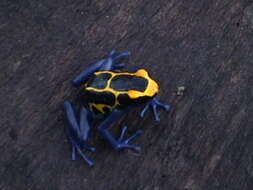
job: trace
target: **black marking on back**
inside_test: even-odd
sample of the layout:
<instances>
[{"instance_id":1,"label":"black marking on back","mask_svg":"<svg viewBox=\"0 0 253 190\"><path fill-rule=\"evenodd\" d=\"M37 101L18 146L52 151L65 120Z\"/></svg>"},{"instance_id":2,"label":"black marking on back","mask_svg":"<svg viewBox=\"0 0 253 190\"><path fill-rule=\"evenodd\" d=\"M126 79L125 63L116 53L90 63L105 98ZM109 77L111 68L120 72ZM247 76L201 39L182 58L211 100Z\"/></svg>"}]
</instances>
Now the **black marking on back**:
<instances>
[{"instance_id":1,"label":"black marking on back","mask_svg":"<svg viewBox=\"0 0 253 190\"><path fill-rule=\"evenodd\" d=\"M104 114L109 114L111 110L107 107L105 107L103 108Z\"/></svg>"},{"instance_id":2,"label":"black marking on back","mask_svg":"<svg viewBox=\"0 0 253 190\"><path fill-rule=\"evenodd\" d=\"M152 99L152 97L147 96L143 96L138 98L132 99L127 95L129 94L120 94L117 99L121 106L122 105L133 105L145 103Z\"/></svg>"},{"instance_id":3,"label":"black marking on back","mask_svg":"<svg viewBox=\"0 0 253 190\"><path fill-rule=\"evenodd\" d=\"M103 104L107 105L112 106L115 104L115 99L116 101L115 95L111 92L107 91L99 92L92 90L86 90L85 93L86 102L91 103L99 104Z\"/></svg>"},{"instance_id":4,"label":"black marking on back","mask_svg":"<svg viewBox=\"0 0 253 190\"><path fill-rule=\"evenodd\" d=\"M147 79L146 79L142 77L131 75L118 75L114 77L113 77L112 81L111 79L110 87L118 91L139 90L138 91L144 92L146 88L148 83Z\"/></svg>"},{"instance_id":5,"label":"black marking on back","mask_svg":"<svg viewBox=\"0 0 253 190\"><path fill-rule=\"evenodd\" d=\"M108 80L110 79L111 75L110 73L103 73L99 74L95 75L95 74L91 77L87 83L87 87L93 87L99 89L104 89L107 85Z\"/></svg>"}]
</instances>

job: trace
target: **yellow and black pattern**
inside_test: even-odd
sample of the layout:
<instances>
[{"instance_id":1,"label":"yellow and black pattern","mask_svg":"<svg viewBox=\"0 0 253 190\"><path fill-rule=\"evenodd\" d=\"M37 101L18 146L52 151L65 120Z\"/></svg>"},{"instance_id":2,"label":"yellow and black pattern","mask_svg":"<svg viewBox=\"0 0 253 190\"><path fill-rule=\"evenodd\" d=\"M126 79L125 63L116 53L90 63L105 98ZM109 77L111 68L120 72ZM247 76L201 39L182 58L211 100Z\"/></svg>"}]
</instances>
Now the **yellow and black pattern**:
<instances>
[{"instance_id":1,"label":"yellow and black pattern","mask_svg":"<svg viewBox=\"0 0 253 190\"><path fill-rule=\"evenodd\" d=\"M133 104L143 103L147 101L158 93L159 87L157 83L151 78L146 70L141 69L134 73L124 72L102 71L95 72L93 76L83 87L87 98L86 100L91 110L96 113L100 113L104 114L115 108L119 106L127 106Z\"/></svg>"}]
</instances>

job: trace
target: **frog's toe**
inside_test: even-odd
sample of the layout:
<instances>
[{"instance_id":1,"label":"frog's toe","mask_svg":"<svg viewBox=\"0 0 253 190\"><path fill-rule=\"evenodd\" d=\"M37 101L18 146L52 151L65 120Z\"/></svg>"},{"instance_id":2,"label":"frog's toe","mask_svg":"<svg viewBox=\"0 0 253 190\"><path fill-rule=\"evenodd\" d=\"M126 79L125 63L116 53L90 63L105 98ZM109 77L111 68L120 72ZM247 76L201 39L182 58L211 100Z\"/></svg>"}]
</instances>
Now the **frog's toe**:
<instances>
[{"instance_id":1,"label":"frog's toe","mask_svg":"<svg viewBox=\"0 0 253 190\"><path fill-rule=\"evenodd\" d=\"M88 145L86 148L90 151L93 152L97 151L95 150L97 149L93 146Z\"/></svg>"},{"instance_id":2,"label":"frog's toe","mask_svg":"<svg viewBox=\"0 0 253 190\"><path fill-rule=\"evenodd\" d=\"M166 111L169 111L171 109L171 105L169 104L164 104L163 106Z\"/></svg>"},{"instance_id":3,"label":"frog's toe","mask_svg":"<svg viewBox=\"0 0 253 190\"><path fill-rule=\"evenodd\" d=\"M124 143L119 143L117 148L118 150L127 149L131 149L136 151L140 151L142 148L139 146L127 144L123 142Z\"/></svg>"},{"instance_id":4,"label":"frog's toe","mask_svg":"<svg viewBox=\"0 0 253 190\"><path fill-rule=\"evenodd\" d=\"M145 106L140 113L140 117L142 117L143 118L146 112L150 106L149 102L148 104L145 105Z\"/></svg>"},{"instance_id":5,"label":"frog's toe","mask_svg":"<svg viewBox=\"0 0 253 190\"><path fill-rule=\"evenodd\" d=\"M80 156L86 161L89 166L93 166L94 164L94 162L86 156L80 148L81 147L76 147L77 150Z\"/></svg>"},{"instance_id":6,"label":"frog's toe","mask_svg":"<svg viewBox=\"0 0 253 190\"><path fill-rule=\"evenodd\" d=\"M114 50L111 50L110 54L109 52L109 57L111 57L115 55L116 54L116 50L112 49Z\"/></svg>"}]
</instances>

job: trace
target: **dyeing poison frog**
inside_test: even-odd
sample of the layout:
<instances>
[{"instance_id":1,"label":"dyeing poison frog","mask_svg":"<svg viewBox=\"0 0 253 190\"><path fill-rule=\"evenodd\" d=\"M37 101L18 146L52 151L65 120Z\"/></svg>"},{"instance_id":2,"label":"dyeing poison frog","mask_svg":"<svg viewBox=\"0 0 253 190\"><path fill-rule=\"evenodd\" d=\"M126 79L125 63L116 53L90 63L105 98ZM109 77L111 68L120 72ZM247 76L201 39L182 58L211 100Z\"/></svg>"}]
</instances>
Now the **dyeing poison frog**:
<instances>
[{"instance_id":1,"label":"dyeing poison frog","mask_svg":"<svg viewBox=\"0 0 253 190\"><path fill-rule=\"evenodd\" d=\"M117 121L125 114L137 106L145 105L139 116L143 117L146 111L151 107L156 120L160 120L158 115L157 108L160 107L168 111L170 109L170 105L159 102L156 96L159 90L159 85L150 75L145 69L139 69L135 72L118 72L118 70L124 67L126 63L122 63L123 60L131 54L129 52L120 54L113 50L106 57L95 63L87 69L83 71L76 77L72 81L74 86L80 87L82 94L83 92L84 101L78 110L71 102L67 101L64 102L64 107L66 114L67 123L65 131L72 146L72 160L75 160L77 152L91 167L95 163L84 154L83 150L95 151L95 148L89 145L88 142L92 130L94 125L94 121L99 120L102 122L98 125L98 129L101 134L112 146L115 150L128 149L140 150L141 148L130 143L134 138L142 133L142 130L138 130L130 137L124 137L127 130L126 126L123 127L119 137L114 137L109 130L113 123Z\"/></svg>"}]
</instances>

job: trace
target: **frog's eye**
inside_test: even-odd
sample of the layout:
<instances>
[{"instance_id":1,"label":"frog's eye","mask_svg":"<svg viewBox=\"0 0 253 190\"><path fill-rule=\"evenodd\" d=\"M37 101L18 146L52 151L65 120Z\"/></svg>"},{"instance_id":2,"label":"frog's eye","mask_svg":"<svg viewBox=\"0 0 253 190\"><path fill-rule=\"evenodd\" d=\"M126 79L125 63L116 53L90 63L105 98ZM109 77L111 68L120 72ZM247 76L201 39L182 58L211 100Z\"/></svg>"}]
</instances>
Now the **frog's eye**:
<instances>
[{"instance_id":1,"label":"frog's eye","mask_svg":"<svg viewBox=\"0 0 253 190\"><path fill-rule=\"evenodd\" d=\"M148 72L144 69L140 69L134 74L137 76L143 77L146 78L148 77Z\"/></svg>"}]
</instances>

